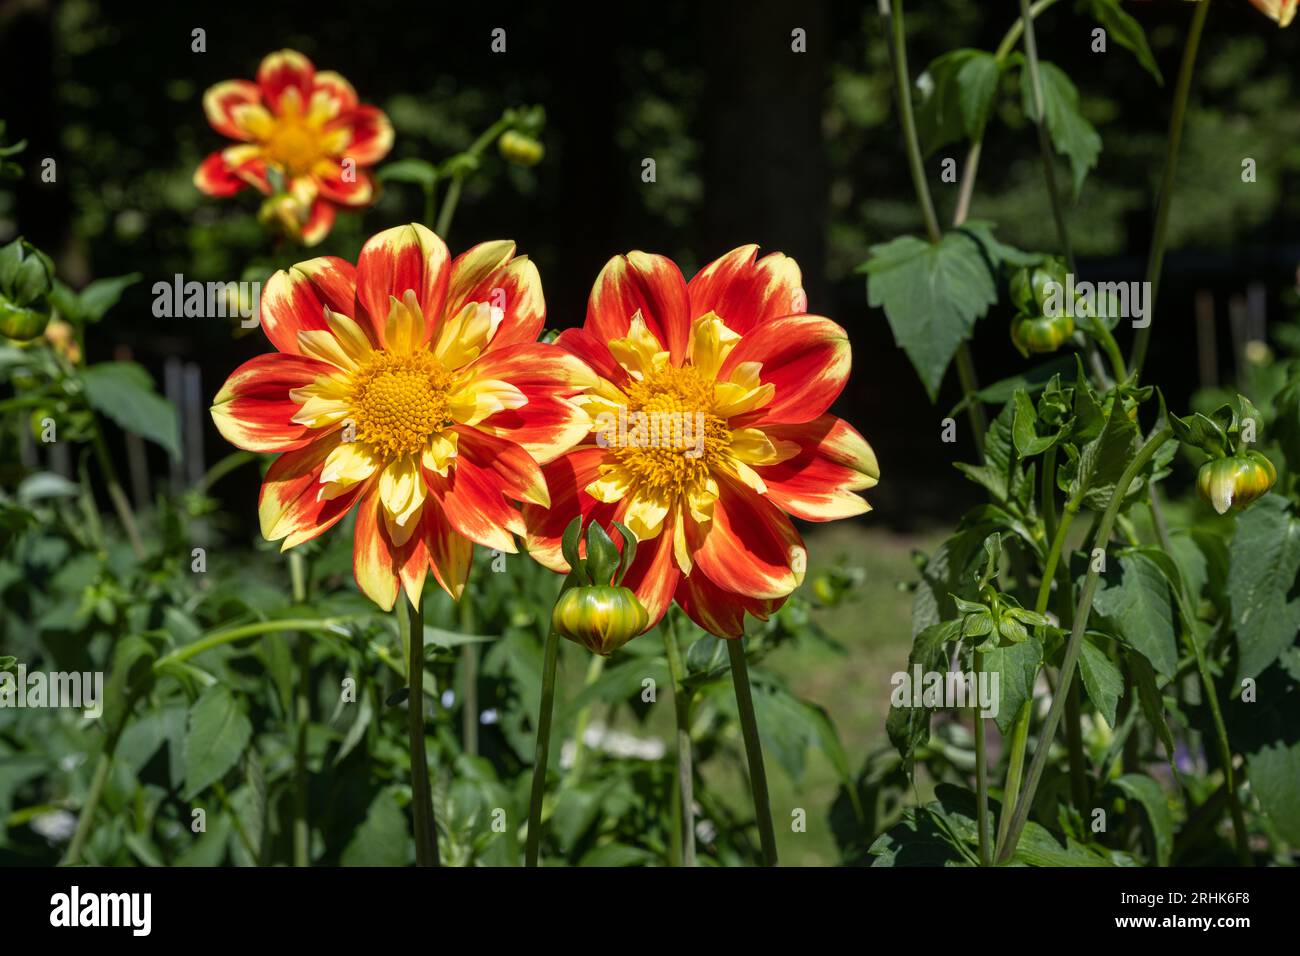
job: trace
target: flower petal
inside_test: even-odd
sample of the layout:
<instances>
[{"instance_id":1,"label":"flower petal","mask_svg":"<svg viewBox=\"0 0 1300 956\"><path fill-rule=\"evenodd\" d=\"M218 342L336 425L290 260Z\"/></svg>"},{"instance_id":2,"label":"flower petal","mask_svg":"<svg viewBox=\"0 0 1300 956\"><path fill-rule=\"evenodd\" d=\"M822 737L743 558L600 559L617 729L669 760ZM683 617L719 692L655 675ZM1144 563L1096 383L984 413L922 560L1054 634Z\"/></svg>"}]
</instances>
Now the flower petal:
<instances>
[{"instance_id":1,"label":"flower petal","mask_svg":"<svg viewBox=\"0 0 1300 956\"><path fill-rule=\"evenodd\" d=\"M277 114L295 108L302 115L310 99L315 79L315 67L303 54L293 50L285 49L267 55L258 67L257 80L266 101Z\"/></svg>"},{"instance_id":2,"label":"flower petal","mask_svg":"<svg viewBox=\"0 0 1300 956\"><path fill-rule=\"evenodd\" d=\"M663 256L634 251L624 256L617 256L609 260L597 278L590 295L584 329L603 342L626 338L634 315L640 312L647 328L669 354L673 365L680 365L685 357L690 334L689 304L684 278L675 264Z\"/></svg>"},{"instance_id":3,"label":"flower petal","mask_svg":"<svg viewBox=\"0 0 1300 956\"><path fill-rule=\"evenodd\" d=\"M283 540L282 551L318 536L341 520L364 490L370 486L369 482L360 483L345 493L331 499L323 499L320 495L320 475L326 459L339 442L339 434L335 432L303 447L286 453L273 462L264 479L259 499L259 518L263 536L268 540Z\"/></svg>"},{"instance_id":4,"label":"flower petal","mask_svg":"<svg viewBox=\"0 0 1300 956\"><path fill-rule=\"evenodd\" d=\"M745 611L764 621L784 603L784 599L766 600L755 599L722 589L701 572L682 576L677 586L675 596L677 602L694 622L710 634L725 638L739 638L744 635Z\"/></svg>"},{"instance_id":5,"label":"flower petal","mask_svg":"<svg viewBox=\"0 0 1300 956\"><path fill-rule=\"evenodd\" d=\"M306 221L302 224L299 234L299 238L304 245L310 247L318 244L331 232L336 216L336 206L322 198L317 198L312 204Z\"/></svg>"},{"instance_id":6,"label":"flower petal","mask_svg":"<svg viewBox=\"0 0 1300 956\"><path fill-rule=\"evenodd\" d=\"M254 357L232 373L214 399L211 413L218 430L227 441L241 449L257 452L284 452L304 446L318 436L310 428L292 421L300 407L290 396L291 390L309 385L319 376L330 374L331 368L313 359L273 352Z\"/></svg>"},{"instance_id":7,"label":"flower petal","mask_svg":"<svg viewBox=\"0 0 1300 956\"><path fill-rule=\"evenodd\" d=\"M384 324L389 315L391 297L403 300L407 291L413 291L424 318L424 341L428 342L442 314L449 280L450 264L447 248L441 239L423 225L412 224L384 230L368 240L363 247L358 260L356 293L360 314L354 316L364 327L368 322L377 344L384 344Z\"/></svg>"},{"instance_id":8,"label":"flower petal","mask_svg":"<svg viewBox=\"0 0 1300 956\"><path fill-rule=\"evenodd\" d=\"M205 194L218 197L226 197L237 193L248 185L247 180L231 169L221 151L215 151L207 156L196 170L193 179L194 185Z\"/></svg>"},{"instance_id":9,"label":"flower petal","mask_svg":"<svg viewBox=\"0 0 1300 956\"><path fill-rule=\"evenodd\" d=\"M323 198L333 203L354 207L364 206L373 201L375 194L373 181L366 173L354 169L348 172L342 164L336 161L323 161L318 168L313 170L313 176Z\"/></svg>"},{"instance_id":10,"label":"flower petal","mask_svg":"<svg viewBox=\"0 0 1300 956\"><path fill-rule=\"evenodd\" d=\"M561 539L565 529L574 517L581 516L585 525L594 516L604 524L614 520L617 506L598 503L583 490L597 477L601 465L607 457L607 450L593 446L586 446L572 451L543 466L542 470L551 500L550 509L525 502L522 512L527 531L526 547L532 557L553 570L566 572L570 569L561 552Z\"/></svg>"},{"instance_id":11,"label":"flower petal","mask_svg":"<svg viewBox=\"0 0 1300 956\"><path fill-rule=\"evenodd\" d=\"M381 516L382 509L378 493L374 492L362 498L358 511L354 534L354 576L363 593L385 611L391 610L395 604L399 588L399 579L394 549L386 534Z\"/></svg>"},{"instance_id":12,"label":"flower petal","mask_svg":"<svg viewBox=\"0 0 1300 956\"><path fill-rule=\"evenodd\" d=\"M315 74L311 97L311 112L316 115L323 115L329 120L357 108L358 98L354 88L345 78L335 71L320 71Z\"/></svg>"},{"instance_id":13,"label":"flower petal","mask_svg":"<svg viewBox=\"0 0 1300 956\"><path fill-rule=\"evenodd\" d=\"M394 137L393 128L387 115L375 106L361 105L330 121L326 127L327 131L346 131L348 141L342 150L341 155L354 160L358 166L371 166L383 159L391 149Z\"/></svg>"},{"instance_id":14,"label":"flower petal","mask_svg":"<svg viewBox=\"0 0 1300 956\"><path fill-rule=\"evenodd\" d=\"M633 562L624 579L623 585L633 591L646 610L649 617L648 630L660 621L671 603L681 575L673 561L673 536L671 527L650 541L638 546Z\"/></svg>"},{"instance_id":15,"label":"flower petal","mask_svg":"<svg viewBox=\"0 0 1300 956\"><path fill-rule=\"evenodd\" d=\"M543 329L546 311L540 276L536 267L526 256L514 256L515 244L506 239L478 244L460 255L452 262L445 314L449 317L457 315L470 303L486 303L493 316L495 332L483 352L536 340Z\"/></svg>"},{"instance_id":16,"label":"flower petal","mask_svg":"<svg viewBox=\"0 0 1300 956\"><path fill-rule=\"evenodd\" d=\"M787 517L773 504L733 478L718 474L720 495L713 505L712 521L701 527L702 539L692 554L697 571L701 570L722 588L755 598L768 599L785 597L801 582L806 564L806 552L800 537Z\"/></svg>"},{"instance_id":17,"label":"flower petal","mask_svg":"<svg viewBox=\"0 0 1300 956\"><path fill-rule=\"evenodd\" d=\"M796 443L801 449L796 456L775 464L756 467L766 486L767 497L788 513L805 520L828 521L860 514L870 510L870 505L856 492L874 487L879 478L879 468L874 452L861 435L844 421L832 415L823 415L810 422L792 425L769 425L764 430L773 440Z\"/></svg>"},{"instance_id":18,"label":"flower petal","mask_svg":"<svg viewBox=\"0 0 1300 956\"><path fill-rule=\"evenodd\" d=\"M260 319L264 332L279 351L291 354L300 354L298 332L328 329L325 308L350 316L353 311L353 291L355 287L355 272L351 264L336 257L319 257L277 272L268 281L261 295Z\"/></svg>"},{"instance_id":19,"label":"flower petal","mask_svg":"<svg viewBox=\"0 0 1300 956\"><path fill-rule=\"evenodd\" d=\"M747 245L735 249L704 267L689 283L690 308L689 315L692 320L712 311L722 318L728 328L743 335L773 319L807 311L800 270L795 261L779 252L757 259L757 245Z\"/></svg>"},{"instance_id":20,"label":"flower petal","mask_svg":"<svg viewBox=\"0 0 1300 956\"><path fill-rule=\"evenodd\" d=\"M232 139L250 141L255 138L233 111L238 106L260 105L262 96L260 88L254 83L244 80L228 80L215 84L206 91L203 98L204 112L209 122L216 131Z\"/></svg>"},{"instance_id":21,"label":"flower petal","mask_svg":"<svg viewBox=\"0 0 1300 956\"><path fill-rule=\"evenodd\" d=\"M828 319L806 314L768 321L744 335L723 365L720 376L725 378L740 366L753 362L761 363L760 380L775 387L773 398L761 410L761 421L798 423L810 421L825 412L843 390L851 367L851 352L847 334L840 326Z\"/></svg>"}]
</instances>

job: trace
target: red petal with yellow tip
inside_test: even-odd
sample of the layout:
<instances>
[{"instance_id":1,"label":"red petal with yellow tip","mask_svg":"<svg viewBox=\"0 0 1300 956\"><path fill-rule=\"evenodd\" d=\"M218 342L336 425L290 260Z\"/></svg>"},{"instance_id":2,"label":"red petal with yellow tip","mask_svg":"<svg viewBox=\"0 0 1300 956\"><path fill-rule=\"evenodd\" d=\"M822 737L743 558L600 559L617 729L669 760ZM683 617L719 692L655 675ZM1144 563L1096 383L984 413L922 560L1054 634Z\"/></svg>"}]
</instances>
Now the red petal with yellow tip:
<instances>
[{"instance_id":1,"label":"red petal with yellow tip","mask_svg":"<svg viewBox=\"0 0 1300 956\"><path fill-rule=\"evenodd\" d=\"M243 127L231 113L238 106L257 104L261 102L262 94L260 88L254 83L243 80L228 80L210 87L205 93L203 99L204 112L211 126L218 132L232 139L248 141L254 138Z\"/></svg>"},{"instance_id":2,"label":"red petal with yellow tip","mask_svg":"<svg viewBox=\"0 0 1300 956\"><path fill-rule=\"evenodd\" d=\"M654 538L639 544L635 556L622 584L633 591L647 612L650 620L646 630L659 622L672 602L680 573L673 561L673 536L672 519L668 518L660 534Z\"/></svg>"},{"instance_id":3,"label":"red petal with yellow tip","mask_svg":"<svg viewBox=\"0 0 1300 956\"><path fill-rule=\"evenodd\" d=\"M424 318L424 343L430 339L440 320L447 293L450 271L449 255L443 240L421 224L411 224L386 230L369 239L362 248L357 265L357 297L360 315L354 316L363 326L369 325L375 341L382 344L392 297L402 301L408 289L414 292Z\"/></svg>"},{"instance_id":4,"label":"red petal with yellow tip","mask_svg":"<svg viewBox=\"0 0 1300 956\"><path fill-rule=\"evenodd\" d=\"M701 527L703 541L693 553L696 569L703 572L722 588L756 598L768 599L785 597L796 587L803 574L806 556L802 540L785 514L750 488L726 476L718 475L720 495L714 504L712 521Z\"/></svg>"},{"instance_id":5,"label":"red petal with yellow tip","mask_svg":"<svg viewBox=\"0 0 1300 956\"><path fill-rule=\"evenodd\" d=\"M312 204L307 220L303 223L299 236L302 244L309 247L319 244L328 234L332 229L336 216L336 207L331 203L318 197Z\"/></svg>"},{"instance_id":6,"label":"red petal with yellow tip","mask_svg":"<svg viewBox=\"0 0 1300 956\"><path fill-rule=\"evenodd\" d=\"M349 133L349 141L342 151L342 155L352 159L360 166L371 166L383 159L391 149L394 135L390 120L384 112L374 106L360 105L326 124L326 130L347 129Z\"/></svg>"},{"instance_id":7,"label":"red petal with yellow tip","mask_svg":"<svg viewBox=\"0 0 1300 956\"><path fill-rule=\"evenodd\" d=\"M593 446L576 449L542 467L551 501L550 509L527 504L522 509L527 530L526 547L532 557L554 570L566 573L569 569L561 550L561 539L565 529L575 516L582 516L584 528L592 517L608 528L616 513L616 505L599 503L583 490L597 478L600 466L607 454L605 449Z\"/></svg>"},{"instance_id":8,"label":"red petal with yellow tip","mask_svg":"<svg viewBox=\"0 0 1300 956\"><path fill-rule=\"evenodd\" d=\"M745 334L725 361L718 377L724 381L741 363L758 362L762 364L760 380L775 385L775 393L770 403L757 411L755 417L757 421L797 423L810 421L825 412L843 390L851 368L851 350L846 332L834 322L820 317L804 315L771 320Z\"/></svg>"},{"instance_id":9,"label":"red petal with yellow tip","mask_svg":"<svg viewBox=\"0 0 1300 956\"><path fill-rule=\"evenodd\" d=\"M310 358L273 352L257 356L242 365L232 373L215 398L211 412L219 432L236 447L252 452L282 452L300 448L321 434L291 420L302 407L289 397L290 390L311 384L318 375L326 375L334 371L330 366Z\"/></svg>"},{"instance_id":10,"label":"red petal with yellow tip","mask_svg":"<svg viewBox=\"0 0 1300 956\"><path fill-rule=\"evenodd\" d=\"M229 167L220 150L208 155L195 171L193 182L198 189L206 194L219 197L225 197L235 194L247 186L248 182Z\"/></svg>"},{"instance_id":11,"label":"red petal with yellow tip","mask_svg":"<svg viewBox=\"0 0 1300 956\"><path fill-rule=\"evenodd\" d=\"M694 622L709 633L719 637L738 638L743 637L746 612L764 621L784 603L785 599L759 600L722 589L701 572L682 576L677 584L675 596L677 602Z\"/></svg>"},{"instance_id":12,"label":"red petal with yellow tip","mask_svg":"<svg viewBox=\"0 0 1300 956\"><path fill-rule=\"evenodd\" d=\"M377 491L364 497L359 504L354 532L354 577L363 593L385 611L391 610L396 602L399 589L398 567L392 546L383 527L380 498Z\"/></svg>"},{"instance_id":13,"label":"red petal with yellow tip","mask_svg":"<svg viewBox=\"0 0 1300 956\"><path fill-rule=\"evenodd\" d=\"M802 447L798 455L778 464L754 467L766 485L766 496L789 514L809 521L826 521L853 516L870 510L869 504L855 492L873 487L879 479L879 469L874 452L858 432L841 419L831 415L823 415L810 422L791 425L770 425L763 429L773 441L792 441Z\"/></svg>"},{"instance_id":14,"label":"red petal with yellow tip","mask_svg":"<svg viewBox=\"0 0 1300 956\"><path fill-rule=\"evenodd\" d=\"M704 267L689 283L691 321L711 311L718 315L730 329L743 335L773 319L807 311L802 289L801 271L795 261L779 252L757 259L757 245L747 245L734 250Z\"/></svg>"},{"instance_id":15,"label":"red petal with yellow tip","mask_svg":"<svg viewBox=\"0 0 1300 956\"><path fill-rule=\"evenodd\" d=\"M545 305L540 277L535 265L528 259L514 256L514 243L503 240L478 244L452 261L445 313L449 317L456 315L469 303L487 303L488 307L501 310L500 324L486 349L490 351L517 344L534 342L542 331L545 319Z\"/></svg>"},{"instance_id":16,"label":"red petal with yellow tip","mask_svg":"<svg viewBox=\"0 0 1300 956\"><path fill-rule=\"evenodd\" d=\"M270 54L264 58L258 69L257 80L265 99L275 114L282 112L285 105L282 101L287 90L295 90L300 111L305 113L315 81L315 69L311 61L299 52L286 49Z\"/></svg>"},{"instance_id":17,"label":"red petal with yellow tip","mask_svg":"<svg viewBox=\"0 0 1300 956\"><path fill-rule=\"evenodd\" d=\"M690 335L689 303L685 281L678 267L666 257L635 251L623 256L616 256L607 263L597 278L590 295L584 328L604 342L626 337L633 317L639 310L647 326L668 353L673 364L680 364L685 357Z\"/></svg>"},{"instance_id":18,"label":"red petal with yellow tip","mask_svg":"<svg viewBox=\"0 0 1300 956\"><path fill-rule=\"evenodd\" d=\"M326 329L325 308L351 315L353 311L353 291L355 287L355 271L350 263L335 257L320 257L275 273L266 284L261 296L260 321L265 334L280 352L300 355L298 336L299 331Z\"/></svg>"},{"instance_id":19,"label":"red petal with yellow tip","mask_svg":"<svg viewBox=\"0 0 1300 956\"><path fill-rule=\"evenodd\" d=\"M283 454L272 463L264 479L259 499L259 519L263 536L268 540L283 540L283 548L287 549L316 537L341 520L371 483L362 482L332 500L319 500L320 473L328 455L339 443L339 433L335 432L299 449Z\"/></svg>"}]
</instances>

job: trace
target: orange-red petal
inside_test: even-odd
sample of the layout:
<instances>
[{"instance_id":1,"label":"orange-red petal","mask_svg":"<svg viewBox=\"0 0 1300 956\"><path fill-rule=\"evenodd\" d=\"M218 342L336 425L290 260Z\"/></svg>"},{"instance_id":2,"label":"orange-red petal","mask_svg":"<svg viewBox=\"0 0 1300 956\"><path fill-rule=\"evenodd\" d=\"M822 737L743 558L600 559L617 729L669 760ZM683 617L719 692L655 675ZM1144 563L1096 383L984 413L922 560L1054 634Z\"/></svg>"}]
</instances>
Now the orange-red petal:
<instances>
[{"instance_id":1,"label":"orange-red petal","mask_svg":"<svg viewBox=\"0 0 1300 956\"><path fill-rule=\"evenodd\" d=\"M569 567L561 552L561 539L565 529L575 516L582 515L584 527L593 515L607 526L616 514L615 506L599 503L583 490L599 475L599 467L607 457L607 450L594 446L586 446L571 451L542 468L551 501L550 509L526 503L521 509L527 529L526 546L531 556L552 570L567 572Z\"/></svg>"},{"instance_id":2,"label":"orange-red petal","mask_svg":"<svg viewBox=\"0 0 1300 956\"><path fill-rule=\"evenodd\" d=\"M261 296L260 321L266 335L279 351L291 354L300 354L298 335L301 331L326 329L325 308L351 316L354 310L353 295L356 285L356 273L351 264L337 257L318 257L277 272L268 280Z\"/></svg>"},{"instance_id":3,"label":"orange-red petal","mask_svg":"<svg viewBox=\"0 0 1300 956\"><path fill-rule=\"evenodd\" d=\"M704 537L692 554L696 570L702 571L723 589L760 599L783 598L802 581L807 555L800 536L784 513L749 487L725 475L717 474L720 496L713 504L712 520L699 528Z\"/></svg>"},{"instance_id":4,"label":"orange-red petal","mask_svg":"<svg viewBox=\"0 0 1300 956\"><path fill-rule=\"evenodd\" d=\"M764 621L784 603L784 599L760 600L725 590L714 583L704 574L698 570L691 574L682 576L677 585L675 596L677 602L695 623L709 633L722 638L739 638L743 636L746 612Z\"/></svg>"},{"instance_id":5,"label":"orange-red petal","mask_svg":"<svg viewBox=\"0 0 1300 956\"><path fill-rule=\"evenodd\" d=\"M730 329L743 335L773 319L807 311L802 289L801 271L794 260L777 251L757 260L757 245L739 247L704 267L689 283L691 321L711 311L718 315Z\"/></svg>"},{"instance_id":6,"label":"orange-red petal","mask_svg":"<svg viewBox=\"0 0 1300 956\"><path fill-rule=\"evenodd\" d=\"M214 399L211 414L220 434L237 447L252 452L286 452L307 444L320 433L292 421L302 406L290 398L290 390L311 384L317 376L330 374L334 369L324 363L302 356L272 352L257 356L242 365L232 373Z\"/></svg>"},{"instance_id":7,"label":"orange-red petal","mask_svg":"<svg viewBox=\"0 0 1300 956\"><path fill-rule=\"evenodd\" d=\"M487 349L489 351L516 344L535 341L543 329L546 311L541 282L536 266L526 257L515 257L515 243L505 240L479 243L454 259L451 266L445 313L449 317L457 314L469 303L486 303L491 308L501 308L501 320Z\"/></svg>"},{"instance_id":8,"label":"orange-red petal","mask_svg":"<svg viewBox=\"0 0 1300 956\"><path fill-rule=\"evenodd\" d=\"M283 454L273 462L264 479L259 499L259 519L263 536L268 540L283 540L282 551L316 537L341 520L371 482L361 482L333 499L321 500L318 494L321 470L328 455L340 443L338 431L298 449Z\"/></svg>"},{"instance_id":9,"label":"orange-red petal","mask_svg":"<svg viewBox=\"0 0 1300 956\"><path fill-rule=\"evenodd\" d=\"M305 114L315 82L315 68L309 59L295 50L284 49L267 55L258 67L257 80L266 101L274 113L280 113L283 108L282 99L289 90L296 91L300 111Z\"/></svg>"},{"instance_id":10,"label":"orange-red petal","mask_svg":"<svg viewBox=\"0 0 1300 956\"><path fill-rule=\"evenodd\" d=\"M374 340L382 345L392 297L402 300L408 290L414 292L425 321L424 342L428 341L437 327L446 299L450 270L449 254L443 240L423 225L409 224L380 232L367 241L361 250L356 269L356 290L359 314L355 318L364 327L369 325Z\"/></svg>"},{"instance_id":11,"label":"orange-red petal","mask_svg":"<svg viewBox=\"0 0 1300 956\"><path fill-rule=\"evenodd\" d=\"M759 421L797 423L810 421L825 412L843 390L851 368L851 351L846 331L831 320L816 316L800 315L771 320L747 332L741 339L723 364L718 378L725 380L740 363L757 362L762 364L760 380L775 385L775 393L770 403L755 413Z\"/></svg>"},{"instance_id":12,"label":"orange-red petal","mask_svg":"<svg viewBox=\"0 0 1300 956\"><path fill-rule=\"evenodd\" d=\"M232 112L236 107L260 103L262 96L260 88L254 83L244 80L227 80L210 87L205 93L203 99L204 112L209 122L216 131L232 139L248 141L253 138L236 119Z\"/></svg>"},{"instance_id":13,"label":"orange-red petal","mask_svg":"<svg viewBox=\"0 0 1300 956\"><path fill-rule=\"evenodd\" d=\"M325 124L327 131L345 127L351 135L348 144L341 154L352 159L360 166L374 165L385 157L391 148L394 137L393 128L387 115L375 106L360 105Z\"/></svg>"},{"instance_id":14,"label":"orange-red petal","mask_svg":"<svg viewBox=\"0 0 1300 956\"><path fill-rule=\"evenodd\" d=\"M771 425L763 429L773 441L793 441L802 449L796 456L779 463L755 468L765 484L767 497L788 513L805 520L826 521L853 516L870 510L870 505L856 492L875 486L879 477L879 468L873 451L859 433L844 421L832 415L824 415L807 423Z\"/></svg>"},{"instance_id":15,"label":"orange-red petal","mask_svg":"<svg viewBox=\"0 0 1300 956\"><path fill-rule=\"evenodd\" d=\"M196 169L193 179L194 185L205 194L220 197L227 197L240 191L248 184L247 180L229 167L220 149L208 155Z\"/></svg>"},{"instance_id":16,"label":"orange-red petal","mask_svg":"<svg viewBox=\"0 0 1300 956\"><path fill-rule=\"evenodd\" d=\"M609 260L597 278L590 294L584 329L604 343L627 336L633 315L639 311L649 330L669 353L671 362L680 366L685 357L690 335L689 303L685 281L678 267L664 256L635 251L623 256L616 256Z\"/></svg>"}]
</instances>

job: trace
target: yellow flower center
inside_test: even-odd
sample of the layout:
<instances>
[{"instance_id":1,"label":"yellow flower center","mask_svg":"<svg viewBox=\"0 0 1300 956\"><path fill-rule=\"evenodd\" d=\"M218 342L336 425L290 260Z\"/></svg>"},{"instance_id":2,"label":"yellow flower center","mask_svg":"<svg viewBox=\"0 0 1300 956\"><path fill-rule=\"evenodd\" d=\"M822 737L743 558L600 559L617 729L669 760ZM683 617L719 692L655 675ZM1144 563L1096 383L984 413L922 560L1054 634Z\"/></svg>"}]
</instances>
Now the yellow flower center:
<instances>
[{"instance_id":1,"label":"yellow flower center","mask_svg":"<svg viewBox=\"0 0 1300 956\"><path fill-rule=\"evenodd\" d=\"M316 129L300 118L282 118L275 126L264 146L267 160L283 169L288 176L294 177L306 174L327 154L320 131Z\"/></svg>"},{"instance_id":2,"label":"yellow flower center","mask_svg":"<svg viewBox=\"0 0 1300 956\"><path fill-rule=\"evenodd\" d=\"M408 355L377 351L367 364L352 376L352 414L357 440L368 444L384 457L396 458L422 451L430 437L453 423L448 400L450 376L439 360L428 350L420 350Z\"/></svg>"},{"instance_id":3,"label":"yellow flower center","mask_svg":"<svg viewBox=\"0 0 1300 956\"><path fill-rule=\"evenodd\" d=\"M614 457L621 466L633 475L639 488L654 493L682 494L705 484L715 461L730 443L730 430L726 421L714 413L713 382L705 380L695 368L688 365L679 368L672 366L653 372L626 388L629 404L626 424L609 436L609 446Z\"/></svg>"}]
</instances>

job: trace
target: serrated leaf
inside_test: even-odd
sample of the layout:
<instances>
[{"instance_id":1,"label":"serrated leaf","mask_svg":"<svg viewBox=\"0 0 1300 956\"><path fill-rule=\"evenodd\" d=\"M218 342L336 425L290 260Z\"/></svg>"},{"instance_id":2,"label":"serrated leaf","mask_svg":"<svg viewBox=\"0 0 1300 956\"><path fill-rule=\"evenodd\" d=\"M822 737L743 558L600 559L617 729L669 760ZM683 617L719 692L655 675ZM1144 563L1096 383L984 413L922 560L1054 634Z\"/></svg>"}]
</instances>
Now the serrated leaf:
<instances>
[{"instance_id":1,"label":"serrated leaf","mask_svg":"<svg viewBox=\"0 0 1300 956\"><path fill-rule=\"evenodd\" d=\"M1118 699L1124 694L1124 682L1118 668L1103 650L1085 638L1082 643L1079 664L1080 675L1088 697L1111 728L1116 727L1116 715Z\"/></svg>"},{"instance_id":2,"label":"serrated leaf","mask_svg":"<svg viewBox=\"0 0 1300 956\"><path fill-rule=\"evenodd\" d=\"M917 81L922 93L916 111L918 133L927 155L947 144L963 138L974 140L980 137L989 117L997 90L1001 69L997 58L988 52L974 49L958 49L936 58Z\"/></svg>"},{"instance_id":3,"label":"serrated leaf","mask_svg":"<svg viewBox=\"0 0 1300 956\"><path fill-rule=\"evenodd\" d=\"M1288 600L1300 572L1300 523L1289 509L1287 500L1278 495L1269 495L1257 502L1237 518L1236 530L1230 546L1227 591L1238 649L1238 680L1257 676L1295 642L1300 625L1300 598Z\"/></svg>"},{"instance_id":4,"label":"serrated leaf","mask_svg":"<svg viewBox=\"0 0 1300 956\"><path fill-rule=\"evenodd\" d=\"M1102 140L1094 127L1080 112L1078 91L1066 73L1051 63L1039 61L1039 70L1047 129L1055 150L1069 161L1072 170L1073 192L1076 200L1089 170L1096 166L1102 147ZM1030 71L1027 65L1022 68L1022 94L1025 112L1033 120L1038 119Z\"/></svg>"},{"instance_id":5,"label":"serrated leaf","mask_svg":"<svg viewBox=\"0 0 1300 956\"><path fill-rule=\"evenodd\" d=\"M1141 552L1132 551L1119 554L1118 561L1123 575L1119 584L1109 584L1095 594L1094 609L1128 645L1142 654L1162 676L1171 677L1177 671L1178 653L1170 591L1165 576L1151 559Z\"/></svg>"},{"instance_id":6,"label":"serrated leaf","mask_svg":"<svg viewBox=\"0 0 1300 956\"><path fill-rule=\"evenodd\" d=\"M184 799L191 799L227 773L238 761L252 736L252 725L233 693L223 685L214 685L206 690L190 709L188 730L185 745L185 778Z\"/></svg>"},{"instance_id":7,"label":"serrated leaf","mask_svg":"<svg viewBox=\"0 0 1300 956\"><path fill-rule=\"evenodd\" d=\"M998 673L999 710L993 718L1002 734L1008 734L1022 705L1032 698L1034 682L1042 659L1042 643L1036 638L1031 638L1020 643L1005 647L997 647L982 653L982 670L990 674Z\"/></svg>"},{"instance_id":8,"label":"serrated leaf","mask_svg":"<svg viewBox=\"0 0 1300 956\"><path fill-rule=\"evenodd\" d=\"M907 235L871 248L870 257L863 267L868 277L868 305L883 308L898 346L907 354L933 402L947 368L959 345L970 336L977 318L982 317L997 299L996 287L989 264L975 238L960 232L951 232L935 244Z\"/></svg>"},{"instance_id":9,"label":"serrated leaf","mask_svg":"<svg viewBox=\"0 0 1300 956\"><path fill-rule=\"evenodd\" d=\"M1126 774L1112 781L1126 796L1138 802L1144 810L1148 819L1156 853L1156 865L1168 866L1173 847L1174 821L1167 797L1156 780L1141 774Z\"/></svg>"},{"instance_id":10,"label":"serrated leaf","mask_svg":"<svg viewBox=\"0 0 1300 956\"><path fill-rule=\"evenodd\" d=\"M1077 6L1094 18L1120 46L1134 54L1139 63L1163 87L1163 78L1148 43L1144 29L1138 21L1120 7L1119 0L1084 0Z\"/></svg>"}]
</instances>

